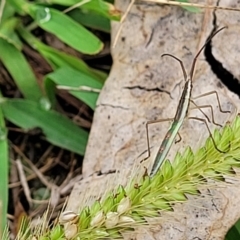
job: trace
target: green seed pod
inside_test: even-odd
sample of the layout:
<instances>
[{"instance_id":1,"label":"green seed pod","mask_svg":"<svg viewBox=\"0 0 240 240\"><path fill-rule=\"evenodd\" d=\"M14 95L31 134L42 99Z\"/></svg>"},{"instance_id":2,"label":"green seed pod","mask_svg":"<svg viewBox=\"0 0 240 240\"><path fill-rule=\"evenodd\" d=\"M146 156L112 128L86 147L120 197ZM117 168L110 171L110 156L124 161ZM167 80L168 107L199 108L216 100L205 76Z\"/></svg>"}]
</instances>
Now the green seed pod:
<instances>
[{"instance_id":1,"label":"green seed pod","mask_svg":"<svg viewBox=\"0 0 240 240\"><path fill-rule=\"evenodd\" d=\"M193 151L192 151L191 147L188 146L185 150L183 154L182 153L182 158L185 158L186 159L194 157Z\"/></svg>"},{"instance_id":2,"label":"green seed pod","mask_svg":"<svg viewBox=\"0 0 240 240\"><path fill-rule=\"evenodd\" d=\"M171 191L171 194L169 198L168 199L169 201L173 201L182 202L186 200L187 199L184 193L180 191Z\"/></svg>"},{"instance_id":3,"label":"green seed pod","mask_svg":"<svg viewBox=\"0 0 240 240\"><path fill-rule=\"evenodd\" d=\"M137 202L138 201L137 197L140 191L140 187L137 183L136 185L136 181L133 185L133 181L129 187L128 191L125 192L127 192L127 196L128 196L130 200L131 198L132 204L133 204ZM130 189L132 190L129 190Z\"/></svg>"},{"instance_id":4,"label":"green seed pod","mask_svg":"<svg viewBox=\"0 0 240 240\"><path fill-rule=\"evenodd\" d=\"M215 148L214 146L211 138L208 138L205 143L205 148L208 153L209 155L209 153L212 154L214 152Z\"/></svg>"},{"instance_id":5,"label":"green seed pod","mask_svg":"<svg viewBox=\"0 0 240 240\"><path fill-rule=\"evenodd\" d=\"M49 238L45 236L40 236L38 240L49 240ZM36 238L37 237L33 238L36 239Z\"/></svg>"},{"instance_id":6,"label":"green seed pod","mask_svg":"<svg viewBox=\"0 0 240 240\"><path fill-rule=\"evenodd\" d=\"M102 207L99 201L95 201L91 207L91 215L93 216L97 214L102 208Z\"/></svg>"},{"instance_id":7,"label":"green seed pod","mask_svg":"<svg viewBox=\"0 0 240 240\"><path fill-rule=\"evenodd\" d=\"M165 161L162 167L161 172L164 177L164 180L167 180L172 178L173 174L173 169L171 164L170 161Z\"/></svg>"},{"instance_id":8,"label":"green seed pod","mask_svg":"<svg viewBox=\"0 0 240 240\"><path fill-rule=\"evenodd\" d=\"M59 225L57 225L51 230L50 235L50 239L53 240L58 240L62 237L64 233L63 228Z\"/></svg>"},{"instance_id":9,"label":"green seed pod","mask_svg":"<svg viewBox=\"0 0 240 240\"><path fill-rule=\"evenodd\" d=\"M150 192L152 188L152 183L151 185L152 180L149 176L145 176L145 177L141 179L141 184L139 188L140 191L136 194L134 198L134 202L141 202L141 200L146 194Z\"/></svg>"},{"instance_id":10,"label":"green seed pod","mask_svg":"<svg viewBox=\"0 0 240 240\"><path fill-rule=\"evenodd\" d=\"M222 135L216 128L213 133L213 137L216 144L217 145L221 142L222 138Z\"/></svg>"},{"instance_id":11,"label":"green seed pod","mask_svg":"<svg viewBox=\"0 0 240 240\"><path fill-rule=\"evenodd\" d=\"M146 217L144 216L149 217L156 217L158 216L158 212L156 211L156 207L153 205L155 204L149 203L143 207L138 209L138 210L135 212L139 214L139 216Z\"/></svg>"},{"instance_id":12,"label":"green seed pod","mask_svg":"<svg viewBox=\"0 0 240 240\"><path fill-rule=\"evenodd\" d=\"M154 200L153 204L157 210L165 210L172 211L172 208L168 201L164 199L159 199L155 201Z\"/></svg>"},{"instance_id":13,"label":"green seed pod","mask_svg":"<svg viewBox=\"0 0 240 240\"><path fill-rule=\"evenodd\" d=\"M131 213L131 216L135 221L136 222L139 224L146 224L147 222L144 216L139 214L139 213L135 211Z\"/></svg>"},{"instance_id":14,"label":"green seed pod","mask_svg":"<svg viewBox=\"0 0 240 240\"><path fill-rule=\"evenodd\" d=\"M119 232L117 228L113 228L115 229L109 229L107 230L110 237L108 238L113 239L123 239L123 237L121 233Z\"/></svg>"},{"instance_id":15,"label":"green seed pod","mask_svg":"<svg viewBox=\"0 0 240 240\"><path fill-rule=\"evenodd\" d=\"M199 149L196 154L198 157L198 158L203 160L203 158L204 160L206 156L206 152L205 147L204 149L203 147ZM193 159L193 164L194 162L194 157Z\"/></svg>"},{"instance_id":16,"label":"green seed pod","mask_svg":"<svg viewBox=\"0 0 240 240\"><path fill-rule=\"evenodd\" d=\"M109 237L109 234L105 228L97 228L99 229L95 229L91 231L92 235L97 237L98 239L101 238L105 238Z\"/></svg>"},{"instance_id":17,"label":"green seed pod","mask_svg":"<svg viewBox=\"0 0 240 240\"><path fill-rule=\"evenodd\" d=\"M204 171L204 176L208 178L215 178L216 176L216 171L211 168L209 168Z\"/></svg>"},{"instance_id":18,"label":"green seed pod","mask_svg":"<svg viewBox=\"0 0 240 240\"><path fill-rule=\"evenodd\" d=\"M85 207L81 212L79 218L79 225L80 229L86 229L90 224L90 222L91 220L89 207Z\"/></svg>"},{"instance_id":19,"label":"green seed pod","mask_svg":"<svg viewBox=\"0 0 240 240\"><path fill-rule=\"evenodd\" d=\"M154 190L160 188L161 188L163 181L163 176L160 174L162 174L160 170L158 173L151 178L151 183L150 185L152 190Z\"/></svg>"},{"instance_id":20,"label":"green seed pod","mask_svg":"<svg viewBox=\"0 0 240 240\"><path fill-rule=\"evenodd\" d=\"M222 139L224 139L224 143L226 143L223 145L228 145L231 140L232 142L232 138L234 134L233 133L231 127L227 125L223 130L222 133Z\"/></svg>"},{"instance_id":21,"label":"green seed pod","mask_svg":"<svg viewBox=\"0 0 240 240\"><path fill-rule=\"evenodd\" d=\"M102 209L104 212L105 213L110 212L108 211L112 211L116 208L115 203L113 197L114 196L108 196L102 203Z\"/></svg>"},{"instance_id":22,"label":"green seed pod","mask_svg":"<svg viewBox=\"0 0 240 240\"><path fill-rule=\"evenodd\" d=\"M141 191L144 191L148 189L150 185L151 179L149 176L144 176L146 177L142 177L142 180L140 184L141 184Z\"/></svg>"},{"instance_id":23,"label":"green seed pod","mask_svg":"<svg viewBox=\"0 0 240 240\"><path fill-rule=\"evenodd\" d=\"M239 131L240 123L240 117L238 117L240 116L236 117L232 124L231 125L231 126L233 133L237 133L235 132Z\"/></svg>"},{"instance_id":24,"label":"green seed pod","mask_svg":"<svg viewBox=\"0 0 240 240\"><path fill-rule=\"evenodd\" d=\"M119 185L116 191L115 197L115 201L116 203L120 202L122 198L126 196L126 192L123 186L121 185Z\"/></svg>"},{"instance_id":25,"label":"green seed pod","mask_svg":"<svg viewBox=\"0 0 240 240\"><path fill-rule=\"evenodd\" d=\"M180 163L182 160L182 154L179 152L178 151L175 155L175 158L173 159L175 159L173 163L172 161L172 166L179 165L180 165Z\"/></svg>"},{"instance_id":26,"label":"green seed pod","mask_svg":"<svg viewBox=\"0 0 240 240\"><path fill-rule=\"evenodd\" d=\"M226 163L226 165L229 164L227 165L239 167L240 165L240 161L239 160L234 158L235 157L230 156L228 157L227 157L224 159Z\"/></svg>"}]
</instances>

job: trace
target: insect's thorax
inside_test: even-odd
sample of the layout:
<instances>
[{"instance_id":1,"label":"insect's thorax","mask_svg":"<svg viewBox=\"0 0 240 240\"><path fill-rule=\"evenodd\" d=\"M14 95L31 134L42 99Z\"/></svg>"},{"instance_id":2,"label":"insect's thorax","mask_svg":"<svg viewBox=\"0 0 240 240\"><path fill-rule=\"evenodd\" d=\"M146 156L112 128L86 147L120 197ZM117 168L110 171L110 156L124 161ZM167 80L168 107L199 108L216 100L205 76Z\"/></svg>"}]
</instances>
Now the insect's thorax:
<instances>
[{"instance_id":1,"label":"insect's thorax","mask_svg":"<svg viewBox=\"0 0 240 240\"><path fill-rule=\"evenodd\" d=\"M190 103L191 94L192 90L192 81L189 77L185 83L181 97L178 105L177 110L175 117L175 120L182 121L183 121L187 114L189 105Z\"/></svg>"}]
</instances>

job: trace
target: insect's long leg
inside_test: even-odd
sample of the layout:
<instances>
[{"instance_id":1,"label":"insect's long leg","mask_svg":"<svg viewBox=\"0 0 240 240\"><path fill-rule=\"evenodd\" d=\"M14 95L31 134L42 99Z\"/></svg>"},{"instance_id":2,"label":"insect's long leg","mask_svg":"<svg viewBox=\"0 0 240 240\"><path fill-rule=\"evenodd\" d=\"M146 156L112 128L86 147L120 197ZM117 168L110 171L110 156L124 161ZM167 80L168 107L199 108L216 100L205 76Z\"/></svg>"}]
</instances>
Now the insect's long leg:
<instances>
[{"instance_id":1,"label":"insect's long leg","mask_svg":"<svg viewBox=\"0 0 240 240\"><path fill-rule=\"evenodd\" d=\"M204 113L205 117L206 115L201 109L202 108L206 108L210 109L212 121L208 121L211 122L215 125L221 127L222 127L222 124L217 123L215 120L213 113L213 109L212 105L200 105L202 106L198 106L194 108L190 108L193 109L198 109L203 113Z\"/></svg>"},{"instance_id":2,"label":"insect's long leg","mask_svg":"<svg viewBox=\"0 0 240 240\"><path fill-rule=\"evenodd\" d=\"M148 125L149 126L151 124L162 122L168 121L172 121L175 119L173 118L165 118L167 119L162 119L158 120L148 121L146 124L146 130L147 140L148 156L141 161L141 162L145 160L150 157L151 154L150 149L149 133Z\"/></svg>"},{"instance_id":3,"label":"insect's long leg","mask_svg":"<svg viewBox=\"0 0 240 240\"><path fill-rule=\"evenodd\" d=\"M147 146L148 156L141 160L140 162L142 162L149 158L151 155L150 147L149 132L148 125L161 122L168 121L172 121L175 119L173 118L169 118L165 119L151 121L148 121L146 124L146 128L147 142ZM175 140L175 144L181 141L182 139L182 138L179 132L177 132L177 134L179 138L178 140Z\"/></svg>"},{"instance_id":4,"label":"insect's long leg","mask_svg":"<svg viewBox=\"0 0 240 240\"><path fill-rule=\"evenodd\" d=\"M203 111L202 112L201 106L198 106L194 101L190 99L191 103L192 103L196 106L194 107L189 108L189 110L199 109L199 110L205 117L208 121L210 124L211 122L207 114Z\"/></svg>"},{"instance_id":5,"label":"insect's long leg","mask_svg":"<svg viewBox=\"0 0 240 240\"><path fill-rule=\"evenodd\" d=\"M215 119L213 113L213 107L210 105L200 105L202 106L197 106L193 108L191 108L191 110L195 109L199 109L204 115L206 117L207 115L202 111L203 108L207 108L210 109L211 115L211 117L212 121L210 121L208 117L207 118L208 122L211 122L215 125L221 127L222 127L222 125L215 122Z\"/></svg>"},{"instance_id":6,"label":"insect's long leg","mask_svg":"<svg viewBox=\"0 0 240 240\"><path fill-rule=\"evenodd\" d=\"M208 39L205 43L200 49L196 55L193 60L192 65L189 76L190 76L191 81L193 78L194 71L197 59L200 54L205 47L212 39L216 34L226 28L228 27L225 27L227 26L223 27L214 32Z\"/></svg>"},{"instance_id":7,"label":"insect's long leg","mask_svg":"<svg viewBox=\"0 0 240 240\"><path fill-rule=\"evenodd\" d=\"M228 151L223 151L218 148L216 143L212 135L208 125L205 119L200 118L196 117L188 117L188 119L198 120L203 122L206 126L209 133L210 137L212 140L214 146L216 150L220 152L221 153L225 153Z\"/></svg>"},{"instance_id":8,"label":"insect's long leg","mask_svg":"<svg viewBox=\"0 0 240 240\"><path fill-rule=\"evenodd\" d=\"M195 97L192 97L192 99L196 99L207 96L214 94L215 94L217 101L219 109L220 112L225 113L230 113L230 111L226 111L222 110L221 103L220 105L220 100L217 92L215 91L210 91L212 92L205 93Z\"/></svg>"},{"instance_id":9,"label":"insect's long leg","mask_svg":"<svg viewBox=\"0 0 240 240\"><path fill-rule=\"evenodd\" d=\"M177 132L177 134L179 137L179 139L177 140L175 140L175 144L181 141L182 139L182 138L179 132Z\"/></svg>"},{"instance_id":10,"label":"insect's long leg","mask_svg":"<svg viewBox=\"0 0 240 240\"><path fill-rule=\"evenodd\" d=\"M193 100L189 100L196 106L192 108L189 109L191 110L196 109L200 110L203 115L205 116L209 123L210 122L212 122L214 125L222 127L222 125L217 123L216 123L213 112L213 108L212 105L204 105L198 106ZM210 109L212 121L210 121L209 117L201 110L203 108L208 108ZM225 111L224 113L226 113Z\"/></svg>"},{"instance_id":11,"label":"insect's long leg","mask_svg":"<svg viewBox=\"0 0 240 240\"><path fill-rule=\"evenodd\" d=\"M181 66L185 81L187 80L187 76L189 76L187 74L184 66L182 60L180 60L180 59L176 57L171 54L162 54L161 57L168 56L172 57L173 58L179 62Z\"/></svg>"}]
</instances>

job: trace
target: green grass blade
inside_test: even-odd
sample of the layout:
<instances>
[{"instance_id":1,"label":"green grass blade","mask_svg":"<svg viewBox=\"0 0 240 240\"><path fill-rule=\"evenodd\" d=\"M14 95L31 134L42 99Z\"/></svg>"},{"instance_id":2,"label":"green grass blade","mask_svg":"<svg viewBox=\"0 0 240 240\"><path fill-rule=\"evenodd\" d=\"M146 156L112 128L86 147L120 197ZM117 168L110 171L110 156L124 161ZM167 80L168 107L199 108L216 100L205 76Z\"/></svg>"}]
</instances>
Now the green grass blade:
<instances>
[{"instance_id":1,"label":"green grass blade","mask_svg":"<svg viewBox=\"0 0 240 240\"><path fill-rule=\"evenodd\" d=\"M89 67L85 62L80 59L76 57L48 46L40 41L22 26L20 25L18 28L18 32L21 36L30 46L38 51L46 60L51 66L54 70L55 69L65 66L68 66L80 71L81 72L94 78L100 82L103 83L107 77L107 74L103 72Z\"/></svg>"},{"instance_id":2,"label":"green grass blade","mask_svg":"<svg viewBox=\"0 0 240 240\"><path fill-rule=\"evenodd\" d=\"M15 11L19 14L21 15L25 15L25 13L24 9L26 5L26 1L24 0L8 0L7 2L9 3L14 10Z\"/></svg>"},{"instance_id":3,"label":"green grass blade","mask_svg":"<svg viewBox=\"0 0 240 240\"><path fill-rule=\"evenodd\" d=\"M81 6L81 9L88 12L94 12L98 14L106 17L112 20L114 20L119 21L121 17L120 11L115 8L114 5L102 0L92 0Z\"/></svg>"},{"instance_id":4,"label":"green grass blade","mask_svg":"<svg viewBox=\"0 0 240 240\"><path fill-rule=\"evenodd\" d=\"M84 154L87 142L88 137L88 133L74 124L73 122L64 116L55 111L50 110L48 111L42 109L40 105L33 101L20 99L6 99L0 103L3 110L4 117L18 126L26 130L32 129L37 127L42 129L43 133L45 134L46 140L55 145L82 155Z\"/></svg>"},{"instance_id":5,"label":"green grass blade","mask_svg":"<svg viewBox=\"0 0 240 240\"><path fill-rule=\"evenodd\" d=\"M96 15L100 15L111 20L115 20L119 21L121 17L120 11L116 9L113 3L109 3L108 1L100 0L91 0L87 2L84 2L85 0L50 0L52 1L48 1L48 3L53 4L58 4L60 5L72 7L76 6L76 10L78 5L80 9L81 9L88 14L89 14L91 11L92 15L98 14ZM83 2L85 3L81 4Z\"/></svg>"},{"instance_id":6,"label":"green grass blade","mask_svg":"<svg viewBox=\"0 0 240 240\"><path fill-rule=\"evenodd\" d=\"M199 8L191 6L183 6L181 7L188 11L194 13L198 13L202 11L199 9ZM178 2L189 3L189 1L187 0L177 0Z\"/></svg>"},{"instance_id":7,"label":"green grass blade","mask_svg":"<svg viewBox=\"0 0 240 240\"><path fill-rule=\"evenodd\" d=\"M59 69L52 73L48 74L45 80L45 88L48 95L50 99L53 99L52 93L55 92L48 86L52 86L51 81L58 85L62 85L70 87L74 87L76 88L82 86L87 86L93 88L101 89L103 85L97 80L85 74L68 67L62 67L64 68L59 68ZM94 110L96 105L96 102L98 97L98 93L93 92L79 91L69 91L70 93L71 94L85 103L89 106Z\"/></svg>"},{"instance_id":8,"label":"green grass blade","mask_svg":"<svg viewBox=\"0 0 240 240\"><path fill-rule=\"evenodd\" d=\"M39 86L38 87L37 81L30 67L23 54L14 46L12 44L1 38L0 39L0 58L3 63L13 78L16 84L23 95L24 97L35 101L39 101L43 96Z\"/></svg>"},{"instance_id":9,"label":"green grass blade","mask_svg":"<svg viewBox=\"0 0 240 240\"><path fill-rule=\"evenodd\" d=\"M15 13L15 9L9 4L10 3L6 1L5 3L4 10L2 13L1 18L1 23L2 23L6 20L12 17L13 17L14 13Z\"/></svg>"},{"instance_id":10,"label":"green grass blade","mask_svg":"<svg viewBox=\"0 0 240 240\"><path fill-rule=\"evenodd\" d=\"M240 218L235 224L228 232L226 235L225 240L233 240L240 239Z\"/></svg>"},{"instance_id":11,"label":"green grass blade","mask_svg":"<svg viewBox=\"0 0 240 240\"><path fill-rule=\"evenodd\" d=\"M74 69L95 79L101 83L104 83L107 77L107 74L99 70L94 69L89 67L85 62L80 59L73 56L57 50L42 44L43 45L39 46L38 50L44 58L48 61L51 66L55 69L68 66Z\"/></svg>"},{"instance_id":12,"label":"green grass blade","mask_svg":"<svg viewBox=\"0 0 240 240\"><path fill-rule=\"evenodd\" d=\"M7 131L5 124L3 113L1 107L0 108L0 211L0 239L3 234L7 224L7 219L8 199L8 163L9 165L8 158L9 160L8 152Z\"/></svg>"},{"instance_id":13,"label":"green grass blade","mask_svg":"<svg viewBox=\"0 0 240 240\"><path fill-rule=\"evenodd\" d=\"M19 21L17 18L10 18L7 20L1 25L0 30L0 38L4 39L9 43L13 44L18 50L21 50L22 48L22 43L15 31L15 29Z\"/></svg>"},{"instance_id":14,"label":"green grass blade","mask_svg":"<svg viewBox=\"0 0 240 240\"><path fill-rule=\"evenodd\" d=\"M85 26L102 31L109 33L110 33L111 26L110 25L110 20L103 16L97 14L90 11L90 12L81 11L80 9L75 9L69 13L69 17L70 16L76 21Z\"/></svg>"},{"instance_id":15,"label":"green grass blade","mask_svg":"<svg viewBox=\"0 0 240 240\"><path fill-rule=\"evenodd\" d=\"M54 9L49 8L36 5L32 5L28 4L28 12L41 28L55 35L61 40L66 43L73 48L81 52L88 54L95 54L101 51L103 47L103 44L98 38L85 28L73 20L65 14L61 12Z\"/></svg>"}]
</instances>

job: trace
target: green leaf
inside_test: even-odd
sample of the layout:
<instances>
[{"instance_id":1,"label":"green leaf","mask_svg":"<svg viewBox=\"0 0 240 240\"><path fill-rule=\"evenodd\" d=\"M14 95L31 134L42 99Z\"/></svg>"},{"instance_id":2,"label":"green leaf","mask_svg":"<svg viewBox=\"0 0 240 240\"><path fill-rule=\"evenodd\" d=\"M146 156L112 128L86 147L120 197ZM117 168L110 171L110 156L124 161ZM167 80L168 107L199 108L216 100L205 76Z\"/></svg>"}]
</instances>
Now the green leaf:
<instances>
[{"instance_id":1,"label":"green leaf","mask_svg":"<svg viewBox=\"0 0 240 240\"><path fill-rule=\"evenodd\" d=\"M226 235L225 240L233 240L240 239L240 218L235 224L228 232Z\"/></svg>"},{"instance_id":2,"label":"green leaf","mask_svg":"<svg viewBox=\"0 0 240 240\"><path fill-rule=\"evenodd\" d=\"M90 13L91 12L94 16L95 14L103 16L111 20L115 20L119 21L121 17L121 13L120 10L116 9L114 5L114 4L108 2L103 0L90 0L87 2L84 1L86 0L48 0L48 3L51 4L57 4L65 6L73 7L75 6L76 7L75 9L79 8L78 7L83 10L86 14L86 15Z\"/></svg>"},{"instance_id":3,"label":"green leaf","mask_svg":"<svg viewBox=\"0 0 240 240\"><path fill-rule=\"evenodd\" d=\"M76 21L85 26L102 31L109 33L110 33L111 26L110 25L110 20L105 17L95 13L91 11L83 11L79 9L75 9L69 13L69 17L70 16Z\"/></svg>"},{"instance_id":4,"label":"green leaf","mask_svg":"<svg viewBox=\"0 0 240 240\"><path fill-rule=\"evenodd\" d=\"M24 10L27 5L27 2L24 0L9 0L7 1L17 13L21 15L25 15L25 10Z\"/></svg>"},{"instance_id":5,"label":"green leaf","mask_svg":"<svg viewBox=\"0 0 240 240\"><path fill-rule=\"evenodd\" d=\"M41 45L38 49L38 50L41 54L49 63L53 68L54 69L60 68L66 66L68 66L77 70L83 73L84 74L88 75L93 78L102 83L104 82L107 77L107 76L104 72L93 69L88 66L85 62L80 59L73 56L57 50L42 44Z\"/></svg>"},{"instance_id":6,"label":"green leaf","mask_svg":"<svg viewBox=\"0 0 240 240\"><path fill-rule=\"evenodd\" d=\"M21 25L20 25L17 30L18 32L21 36L30 46L38 51L46 60L51 66L54 70L55 69L65 66L68 66L80 71L94 78L103 83L107 77L107 74L103 72L89 67L85 62L78 58L69 54L60 51L44 44L37 38L34 36Z\"/></svg>"},{"instance_id":7,"label":"green leaf","mask_svg":"<svg viewBox=\"0 0 240 240\"><path fill-rule=\"evenodd\" d=\"M112 20L115 20L119 21L121 17L120 11L113 6L115 5L106 2L102 0L92 0L81 6L81 9L87 12L88 11L90 11L95 12Z\"/></svg>"},{"instance_id":8,"label":"green leaf","mask_svg":"<svg viewBox=\"0 0 240 240\"><path fill-rule=\"evenodd\" d=\"M200 11L200 9L196 7L190 6L182 6L182 8L183 8L190 12L195 13L199 13ZM189 3L189 1L187 0L177 0L178 2Z\"/></svg>"},{"instance_id":9,"label":"green leaf","mask_svg":"<svg viewBox=\"0 0 240 240\"><path fill-rule=\"evenodd\" d=\"M1 23L2 23L6 20L10 18L14 15L15 11L15 9L10 5L8 1L6 1L5 4L4 9L2 13L1 19Z\"/></svg>"},{"instance_id":10,"label":"green leaf","mask_svg":"<svg viewBox=\"0 0 240 240\"><path fill-rule=\"evenodd\" d=\"M13 44L18 50L21 50L22 48L22 43L19 38L15 31L16 25L18 24L19 20L16 18L11 18L7 20L2 24L1 23L0 32L0 38L4 39L5 40L9 43Z\"/></svg>"},{"instance_id":11,"label":"green leaf","mask_svg":"<svg viewBox=\"0 0 240 240\"><path fill-rule=\"evenodd\" d=\"M40 100L43 96L39 86L38 87L37 81L27 61L24 56L15 46L0 38L0 58L3 63L13 78L16 84L20 90L24 97L35 101L40 101Z\"/></svg>"},{"instance_id":12,"label":"green leaf","mask_svg":"<svg viewBox=\"0 0 240 240\"><path fill-rule=\"evenodd\" d=\"M0 238L1 240L1 235L4 231L5 228L7 224L7 219L8 199L8 171L9 167L8 166L9 163L8 158L9 160L8 152L7 131L1 107L0 108Z\"/></svg>"},{"instance_id":13,"label":"green leaf","mask_svg":"<svg viewBox=\"0 0 240 240\"><path fill-rule=\"evenodd\" d=\"M47 75L45 79L45 85L46 91L50 99L54 99L53 98L52 94L53 92L51 88L52 86L50 82L54 81L53 82L58 85L64 85L64 86L77 88L81 86L87 86L93 88L101 89L103 85L97 80L81 72L77 71L72 68L66 67L62 67L64 68L60 68L54 72ZM95 109L96 103L98 97L98 93L93 92L79 91L69 91L70 95L71 94L85 103L93 109Z\"/></svg>"},{"instance_id":14,"label":"green leaf","mask_svg":"<svg viewBox=\"0 0 240 240\"><path fill-rule=\"evenodd\" d=\"M28 12L41 28L55 35L61 40L66 43L73 48L81 52L88 54L95 54L101 51L103 47L103 43L94 35L92 33L63 13L54 9L49 8L36 5L29 4L28 8Z\"/></svg>"},{"instance_id":15,"label":"green leaf","mask_svg":"<svg viewBox=\"0 0 240 240\"><path fill-rule=\"evenodd\" d=\"M41 128L46 137L47 141L55 145L82 155L84 154L87 142L88 134L87 132L77 126L70 120L64 116L55 111L47 111L41 108L40 105L35 102L29 100L17 99L9 100L11 99L5 99L0 103L3 110L3 114L7 119L23 129L28 130L36 127Z\"/></svg>"}]
</instances>

